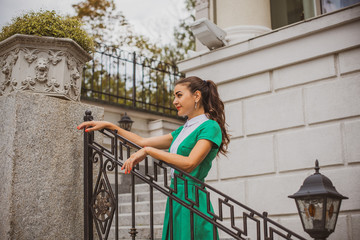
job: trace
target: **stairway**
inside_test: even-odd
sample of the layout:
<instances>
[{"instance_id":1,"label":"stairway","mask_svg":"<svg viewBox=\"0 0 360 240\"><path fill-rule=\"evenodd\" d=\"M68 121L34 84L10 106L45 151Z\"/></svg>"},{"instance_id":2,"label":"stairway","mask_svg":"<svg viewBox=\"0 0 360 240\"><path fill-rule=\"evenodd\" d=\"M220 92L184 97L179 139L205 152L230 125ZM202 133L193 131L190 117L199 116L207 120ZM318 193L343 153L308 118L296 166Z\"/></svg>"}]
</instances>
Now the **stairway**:
<instances>
[{"instance_id":1,"label":"stairway","mask_svg":"<svg viewBox=\"0 0 360 240\"><path fill-rule=\"evenodd\" d=\"M145 183L135 184L135 210L136 214L135 223L137 232L136 239L143 240L150 239L150 194L149 185ZM122 193L118 195L119 201L119 231L118 233L119 239L131 239L129 232L131 228L132 223L131 214L131 193ZM154 236L155 239L161 239L162 234L162 230L167 197L155 189L153 191L153 204ZM113 221L113 225L108 239L115 239L115 227ZM158 183L163 186L163 175L158 175ZM170 179L168 182L170 183Z\"/></svg>"}]
</instances>

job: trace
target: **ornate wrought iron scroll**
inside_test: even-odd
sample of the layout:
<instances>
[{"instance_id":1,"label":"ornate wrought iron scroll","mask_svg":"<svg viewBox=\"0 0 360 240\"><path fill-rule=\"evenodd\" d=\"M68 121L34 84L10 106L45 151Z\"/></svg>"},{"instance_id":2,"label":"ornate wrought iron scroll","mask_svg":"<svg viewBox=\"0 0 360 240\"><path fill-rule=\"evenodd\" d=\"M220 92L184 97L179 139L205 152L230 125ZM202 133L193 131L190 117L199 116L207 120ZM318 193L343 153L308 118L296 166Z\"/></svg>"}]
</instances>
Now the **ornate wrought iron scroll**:
<instances>
[{"instance_id":1,"label":"ornate wrought iron scroll","mask_svg":"<svg viewBox=\"0 0 360 240\"><path fill-rule=\"evenodd\" d=\"M109 46L102 44L96 44L96 50L93 55L93 59L84 67L81 98L94 101L99 101L134 108L165 115L176 116L177 111L172 103L172 95L174 83L176 80L183 76L175 65L148 58L134 52L128 52L115 47Z\"/></svg>"},{"instance_id":2,"label":"ornate wrought iron scroll","mask_svg":"<svg viewBox=\"0 0 360 240\"><path fill-rule=\"evenodd\" d=\"M213 225L213 239L217 239L216 230L222 231L229 237L224 239L240 239L275 240L279 239L294 240L305 240L304 238L284 227L275 221L270 219L266 211L262 214L246 206L235 199L173 166L161 161L154 161L152 171L149 166L150 160L146 158L143 165L138 165L131 171L132 189L132 221L128 236L118 236L119 227L118 206L118 194L117 190L118 178L118 167L122 166L124 161L130 156L130 152L140 149L141 147L118 135L116 131L105 129L98 132L84 133L85 149L84 165L85 197L85 239L93 239L93 224L100 239L109 239L110 228L115 220L115 239L136 239L135 186L135 176L148 184L150 189L150 219L149 223L150 233L149 239L154 239L153 189L168 197L170 206L170 217L172 213L172 205L174 201L190 210L191 239L194 239L194 215L198 215ZM185 201L177 196L177 184L180 180L185 185ZM200 194L206 195L207 212L198 211ZM95 134L103 137L110 141L110 147L106 147L95 138ZM173 188L169 181L169 167L176 169L173 180ZM110 185L109 172L115 173L115 189ZM195 185L195 197L190 198L188 184ZM91 112L87 111L84 120L92 120ZM170 219L170 239L174 239L172 235L173 229L172 223ZM214 206L214 213L210 209L210 199ZM158 180L160 175L163 175L163 180Z\"/></svg>"}]
</instances>

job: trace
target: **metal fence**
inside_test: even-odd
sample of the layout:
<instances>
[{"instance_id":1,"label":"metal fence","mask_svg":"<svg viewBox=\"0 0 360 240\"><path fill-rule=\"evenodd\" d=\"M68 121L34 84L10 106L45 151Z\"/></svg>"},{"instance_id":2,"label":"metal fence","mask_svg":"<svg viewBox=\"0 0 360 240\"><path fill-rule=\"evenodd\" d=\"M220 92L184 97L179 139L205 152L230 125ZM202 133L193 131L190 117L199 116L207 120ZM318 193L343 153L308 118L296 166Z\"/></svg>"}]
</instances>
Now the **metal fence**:
<instances>
[{"instance_id":1,"label":"metal fence","mask_svg":"<svg viewBox=\"0 0 360 240\"><path fill-rule=\"evenodd\" d=\"M306 240L269 218L267 213L260 213L248 207L229 196L169 164L159 161L153 161L153 170L149 167L151 159L146 158L144 161L145 165L137 165L131 172L131 226L126 236L119 236L119 223L124 220L119 218L118 208L119 204L118 192L119 176L119 169L125 160L130 157L130 152L141 148L113 131L105 129L98 132L84 133L84 199L85 239L93 240L94 231L101 240L110 239L109 235L112 228L115 233L112 239L136 239L137 231L136 227L135 178L139 178L145 183L149 185L150 213L149 224L149 239L154 239L154 189L168 197L170 209L170 219L173 218L172 207L175 202L181 205L190 211L190 218L188 222L192 223L196 214L213 225L213 239L216 239L216 231L222 231L231 239L240 239L275 240L281 239L294 240ZM198 211L199 194L205 194L209 207L210 199L216 208L214 214L208 208L207 212ZM177 182L183 182L185 189L185 201L177 195ZM174 188L168 183L170 166L179 172L175 172L173 180ZM195 185L195 199L188 199L188 191L190 184ZM105 146L94 138L94 134L99 134L107 142L111 142L110 146ZM84 120L88 121L92 120L91 112L87 111ZM172 221L170 220L170 239L174 239ZM110 184L109 175L114 177L115 187ZM191 239L194 239L194 225L191 224ZM163 175L163 180L159 180L159 175ZM95 226L96 232L92 227Z\"/></svg>"},{"instance_id":2,"label":"metal fence","mask_svg":"<svg viewBox=\"0 0 360 240\"><path fill-rule=\"evenodd\" d=\"M83 71L83 79L81 95L82 99L92 100L115 104L171 116L176 116L177 112L172 103L172 93L175 81L184 75L178 71L177 66L152 59L142 56L133 52L128 52L114 47L101 44L97 44L92 61L86 64Z\"/></svg>"}]
</instances>

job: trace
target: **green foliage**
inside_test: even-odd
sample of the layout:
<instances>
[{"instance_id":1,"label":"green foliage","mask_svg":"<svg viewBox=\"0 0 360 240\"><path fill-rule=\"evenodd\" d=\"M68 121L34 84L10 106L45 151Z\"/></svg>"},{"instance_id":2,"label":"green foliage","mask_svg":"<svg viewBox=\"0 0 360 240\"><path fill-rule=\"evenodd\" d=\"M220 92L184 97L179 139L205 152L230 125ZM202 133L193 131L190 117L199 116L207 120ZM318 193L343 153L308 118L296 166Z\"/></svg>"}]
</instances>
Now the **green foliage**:
<instances>
[{"instance_id":1,"label":"green foliage","mask_svg":"<svg viewBox=\"0 0 360 240\"><path fill-rule=\"evenodd\" d=\"M72 6L75 10L77 15L76 17L81 20L84 24L88 33L92 35L95 41L110 44L109 38L110 39L114 36L114 32L117 28L129 25L124 15L120 12L115 12L115 3L111 0L86 0L73 5Z\"/></svg>"},{"instance_id":2,"label":"green foliage","mask_svg":"<svg viewBox=\"0 0 360 240\"><path fill-rule=\"evenodd\" d=\"M190 13L189 17L185 19L181 19L178 26L174 28L174 42L166 45L162 47L161 60L172 64L176 65L178 61L184 60L190 50L193 51L195 50L195 37L191 31L190 24L195 21L195 17L194 12L196 1L194 0L185 0L186 10Z\"/></svg>"},{"instance_id":3,"label":"green foliage","mask_svg":"<svg viewBox=\"0 0 360 240\"><path fill-rule=\"evenodd\" d=\"M135 51L147 57L156 59L173 64L185 58L189 50L194 50L195 46L195 39L188 25L195 20L194 16L195 0L185 0L186 10L190 13L189 17L180 21L178 26L174 30L174 42L165 45L161 45L152 42L144 35L136 33L121 11L116 11L116 6L113 0L84 0L76 4L73 5L77 15L76 17L83 21L87 31L91 34L96 41L110 46L117 47L131 51Z\"/></svg>"},{"instance_id":4,"label":"green foliage","mask_svg":"<svg viewBox=\"0 0 360 240\"><path fill-rule=\"evenodd\" d=\"M77 14L77 17L83 21L88 32L92 35L97 42L107 45L107 49L98 49L98 51L108 53L100 55L103 57L112 55L112 48L118 48L132 52L136 52L137 56L141 55L147 57L148 64L136 62L137 68L141 68L140 64L143 64L142 68L137 73L136 89L134 98L136 99L136 107L169 115L176 115L176 110L172 103L172 90L175 76L169 72L165 71L163 66L164 62L169 64L173 67L171 71L173 72L178 61L182 60L186 57L189 50L194 50L195 44L195 39L191 31L189 26L195 19L194 14L195 0L186 0L186 8L189 13L189 17L182 19L174 30L174 38L172 42L165 45L151 42L145 35L137 34L121 12L116 12L115 5L113 0L81 0L83 1L73 6ZM102 61L98 58L94 57L93 66L87 65L85 72L83 86L82 96L111 103L129 106L133 106L133 79L134 73L129 73L130 69L124 65L120 65L120 69L127 69L128 73L121 73L109 67L116 65L119 60L117 57ZM151 65L151 67L146 67L143 65ZM139 75L141 71L142 76Z\"/></svg>"},{"instance_id":5,"label":"green foliage","mask_svg":"<svg viewBox=\"0 0 360 240\"><path fill-rule=\"evenodd\" d=\"M75 18L71 17L64 17L59 15L54 11L44 11L40 10L42 11L36 12L31 11L13 19L9 25L3 27L0 33L0 41L1 41L15 34L24 34L42 36L47 36L61 38L69 38L73 40L79 44L85 51L92 51L94 47L93 39L82 29L82 25L80 21Z\"/></svg>"}]
</instances>

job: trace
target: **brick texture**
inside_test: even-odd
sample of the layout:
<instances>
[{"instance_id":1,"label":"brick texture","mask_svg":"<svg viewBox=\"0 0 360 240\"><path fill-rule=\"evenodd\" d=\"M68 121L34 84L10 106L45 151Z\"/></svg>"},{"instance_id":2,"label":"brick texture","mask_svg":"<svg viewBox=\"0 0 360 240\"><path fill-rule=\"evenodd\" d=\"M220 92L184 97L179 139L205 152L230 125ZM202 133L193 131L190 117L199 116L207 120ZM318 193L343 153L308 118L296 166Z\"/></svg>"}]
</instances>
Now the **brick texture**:
<instances>
[{"instance_id":1,"label":"brick texture","mask_svg":"<svg viewBox=\"0 0 360 240\"><path fill-rule=\"evenodd\" d=\"M346 158L348 162L352 163L356 162L360 162L360 121L354 121L356 122L351 122L345 123L345 138L346 154Z\"/></svg>"},{"instance_id":2,"label":"brick texture","mask_svg":"<svg viewBox=\"0 0 360 240\"><path fill-rule=\"evenodd\" d=\"M317 159L327 165L338 164L342 164L342 150L340 124L335 125L299 130L284 134L279 134L277 137L278 141L279 170L282 171L286 171L313 167L316 159Z\"/></svg>"},{"instance_id":3,"label":"brick texture","mask_svg":"<svg viewBox=\"0 0 360 240\"><path fill-rule=\"evenodd\" d=\"M259 177L255 179L248 179L248 206L260 212L267 211L270 215L281 214L293 214L297 213L296 205L294 200L287 197L298 191L303 182L306 177L307 176L303 173L299 174L294 174L283 176L269 176Z\"/></svg>"},{"instance_id":4,"label":"brick texture","mask_svg":"<svg viewBox=\"0 0 360 240\"><path fill-rule=\"evenodd\" d=\"M241 79L235 81L227 82L218 86L218 90L221 98L224 102L228 101L242 98L261 93L270 92L270 81L269 72L264 72L266 73L259 74Z\"/></svg>"},{"instance_id":5,"label":"brick texture","mask_svg":"<svg viewBox=\"0 0 360 240\"><path fill-rule=\"evenodd\" d=\"M309 123L315 123L330 120L354 116L360 115L360 84L359 77L360 79L360 74L356 74L345 78L340 81L334 81L311 87L306 89L306 106L308 119Z\"/></svg>"},{"instance_id":6,"label":"brick texture","mask_svg":"<svg viewBox=\"0 0 360 240\"><path fill-rule=\"evenodd\" d=\"M231 137L238 137L243 136L243 114L242 103L241 101L237 101L235 102L225 103L225 107L226 121L227 121L229 134L231 134Z\"/></svg>"},{"instance_id":7,"label":"brick texture","mask_svg":"<svg viewBox=\"0 0 360 240\"><path fill-rule=\"evenodd\" d=\"M265 137L258 137L242 139L235 139L230 142L228 157L219 157L219 174L221 179L234 177L256 175L258 174L271 173L275 171L274 163L273 144L273 136L267 136Z\"/></svg>"},{"instance_id":8,"label":"brick texture","mask_svg":"<svg viewBox=\"0 0 360 240\"><path fill-rule=\"evenodd\" d=\"M360 48L359 48L344 52L339 54L339 59L340 71L341 73L345 73L353 71L360 70Z\"/></svg>"},{"instance_id":9,"label":"brick texture","mask_svg":"<svg viewBox=\"0 0 360 240\"><path fill-rule=\"evenodd\" d=\"M290 91L285 93L277 94L273 94L265 97L249 100L245 102L245 130L246 134L252 134L287 128L296 126L300 126L304 124L304 118L302 104L302 95L300 89L295 91Z\"/></svg>"},{"instance_id":10,"label":"brick texture","mask_svg":"<svg viewBox=\"0 0 360 240\"><path fill-rule=\"evenodd\" d=\"M273 71L274 84L274 88L277 89L295 85L304 84L308 82L331 77L336 76L334 65L334 55L329 56L310 61L278 69Z\"/></svg>"}]
</instances>

